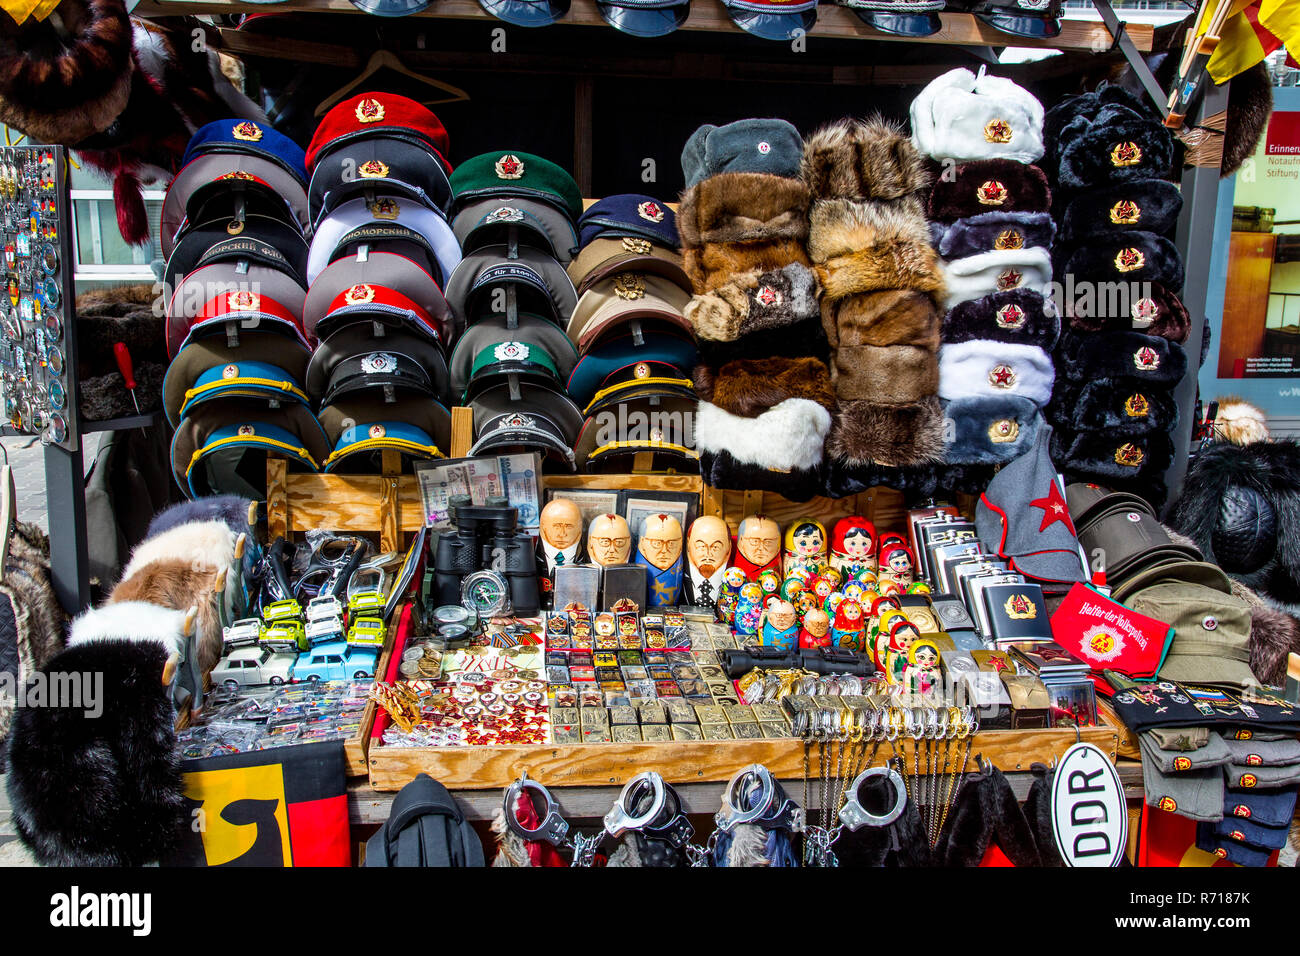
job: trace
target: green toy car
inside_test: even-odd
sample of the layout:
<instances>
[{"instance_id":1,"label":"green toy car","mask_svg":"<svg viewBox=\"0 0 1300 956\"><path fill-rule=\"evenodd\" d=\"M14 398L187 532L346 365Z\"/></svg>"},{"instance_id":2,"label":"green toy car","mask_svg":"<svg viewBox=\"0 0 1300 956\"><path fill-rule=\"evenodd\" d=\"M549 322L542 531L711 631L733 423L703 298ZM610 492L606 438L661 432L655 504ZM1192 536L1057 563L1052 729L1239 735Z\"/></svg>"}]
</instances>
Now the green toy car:
<instances>
[{"instance_id":1,"label":"green toy car","mask_svg":"<svg viewBox=\"0 0 1300 956\"><path fill-rule=\"evenodd\" d=\"M283 620L269 625L263 629L260 639L259 644L263 646L290 648L305 652L310 646L308 642L304 626L300 621Z\"/></svg>"},{"instance_id":2,"label":"green toy car","mask_svg":"<svg viewBox=\"0 0 1300 956\"><path fill-rule=\"evenodd\" d=\"M361 646L382 647L386 634L386 628L383 620L377 617L359 617L354 619L346 634L346 641L348 645Z\"/></svg>"},{"instance_id":3,"label":"green toy car","mask_svg":"<svg viewBox=\"0 0 1300 956\"><path fill-rule=\"evenodd\" d=\"M262 620L269 625L281 621L297 620L301 622L303 618L303 610L301 604L296 599L286 599L266 605L262 608Z\"/></svg>"},{"instance_id":4,"label":"green toy car","mask_svg":"<svg viewBox=\"0 0 1300 956\"><path fill-rule=\"evenodd\" d=\"M353 617L364 615L370 612L382 612L385 606L386 598L382 591L372 590L368 590L355 593L349 596L348 609Z\"/></svg>"}]
</instances>

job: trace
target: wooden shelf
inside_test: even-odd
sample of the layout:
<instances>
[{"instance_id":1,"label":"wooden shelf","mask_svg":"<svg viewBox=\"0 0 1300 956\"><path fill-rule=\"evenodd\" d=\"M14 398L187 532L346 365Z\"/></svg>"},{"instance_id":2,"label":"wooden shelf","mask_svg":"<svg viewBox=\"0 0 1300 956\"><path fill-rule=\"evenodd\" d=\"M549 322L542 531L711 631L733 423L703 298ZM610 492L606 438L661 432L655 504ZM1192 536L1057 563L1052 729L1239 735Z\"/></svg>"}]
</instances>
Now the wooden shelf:
<instances>
[{"instance_id":1,"label":"wooden shelf","mask_svg":"<svg viewBox=\"0 0 1300 956\"><path fill-rule=\"evenodd\" d=\"M1052 40L1014 37L989 27L968 13L941 13L942 27L935 35L918 40L886 34L867 26L848 8L826 3L819 6L817 22L807 35L812 38L845 39L987 47L1020 46L1102 53L1112 48L1112 36L1102 23L1095 21L1063 20L1061 34ZM133 11L134 15L152 18L204 14L265 13L361 13L349 0L287 0L283 3L255 3L244 0L142 0ZM743 32L731 21L721 0L693 0L689 17L679 30L691 32ZM423 19L486 20L509 29L519 29L490 15L474 0L435 0L428 8L412 17ZM598 12L595 0L573 0L570 10L556 26L592 26L611 29ZM1148 24L1129 23L1126 30L1139 51L1150 52L1155 28Z\"/></svg>"}]
</instances>

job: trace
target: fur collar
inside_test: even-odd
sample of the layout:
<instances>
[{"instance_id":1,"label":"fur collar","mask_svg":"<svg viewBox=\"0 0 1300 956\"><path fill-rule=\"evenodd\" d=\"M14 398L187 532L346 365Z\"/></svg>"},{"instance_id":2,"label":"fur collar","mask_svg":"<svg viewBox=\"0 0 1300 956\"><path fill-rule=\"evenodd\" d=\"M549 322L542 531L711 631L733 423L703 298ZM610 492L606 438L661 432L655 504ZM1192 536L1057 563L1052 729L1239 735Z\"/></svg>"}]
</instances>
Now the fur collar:
<instances>
[{"instance_id":1,"label":"fur collar","mask_svg":"<svg viewBox=\"0 0 1300 956\"><path fill-rule=\"evenodd\" d=\"M1137 332L1114 332L1101 334L1083 335L1071 333L1063 338L1057 354L1062 376L1076 382L1083 382L1101 377L1118 378L1171 388L1181 380L1187 369L1187 357L1182 347L1166 339Z\"/></svg>"},{"instance_id":2,"label":"fur collar","mask_svg":"<svg viewBox=\"0 0 1300 956\"><path fill-rule=\"evenodd\" d=\"M1051 248L1055 229L1049 213L1007 212L988 212L954 222L944 230L937 243L938 252L945 259L957 259L990 251L1031 247Z\"/></svg>"},{"instance_id":3,"label":"fur collar","mask_svg":"<svg viewBox=\"0 0 1300 956\"><path fill-rule=\"evenodd\" d=\"M944 402L944 418L953 424L945 431L944 462L965 465L1003 464L1025 453L1034 446L1041 417L1038 406L1026 398L1010 395L1006 396L980 396Z\"/></svg>"},{"instance_id":4,"label":"fur collar","mask_svg":"<svg viewBox=\"0 0 1300 956\"><path fill-rule=\"evenodd\" d=\"M934 351L939 346L939 315L934 300L929 294L905 289L890 289L876 292L856 294L840 299L823 301L823 324L832 343L837 347L910 345Z\"/></svg>"},{"instance_id":5,"label":"fur collar","mask_svg":"<svg viewBox=\"0 0 1300 956\"><path fill-rule=\"evenodd\" d=\"M748 333L765 330L784 328L817 315L817 277L806 267L797 263L792 263L781 269L765 272L752 271L738 276L710 292L693 297L684 310L684 315L692 324L699 338L728 342Z\"/></svg>"},{"instance_id":6,"label":"fur collar","mask_svg":"<svg viewBox=\"0 0 1300 956\"><path fill-rule=\"evenodd\" d=\"M942 336L944 343L958 343L976 339L983 339L1033 345L1051 351L1060 336L1060 320L1054 301L1031 289L1013 289L958 303L944 318Z\"/></svg>"},{"instance_id":7,"label":"fur collar","mask_svg":"<svg viewBox=\"0 0 1300 956\"><path fill-rule=\"evenodd\" d=\"M767 272L781 269L793 263L811 267L803 242L791 240L737 243L709 243L699 247L683 247L683 266L696 294L708 293L730 282L738 275L753 272Z\"/></svg>"},{"instance_id":8,"label":"fur collar","mask_svg":"<svg viewBox=\"0 0 1300 956\"><path fill-rule=\"evenodd\" d=\"M1057 251L1058 258L1066 262L1060 276L1072 275L1075 282L1122 282L1135 286L1145 283L1157 283L1172 291L1182 287L1184 276L1182 259L1173 243L1161 236L1141 231L1113 232L1104 238L1094 236L1071 252L1062 248Z\"/></svg>"},{"instance_id":9,"label":"fur collar","mask_svg":"<svg viewBox=\"0 0 1300 956\"><path fill-rule=\"evenodd\" d=\"M911 289L928 293L938 298L944 294L944 281L937 256L928 241L887 241L830 259L815 268L823 289L823 299L840 299L850 295L889 289Z\"/></svg>"},{"instance_id":10,"label":"fur collar","mask_svg":"<svg viewBox=\"0 0 1300 956\"><path fill-rule=\"evenodd\" d=\"M931 193L927 212L929 219L946 223L991 212L1048 212L1051 207L1051 195L1045 175L1039 167L998 159L961 164L950 177L942 177L937 180Z\"/></svg>"},{"instance_id":11,"label":"fur collar","mask_svg":"<svg viewBox=\"0 0 1300 956\"><path fill-rule=\"evenodd\" d=\"M695 438L698 449L703 452L727 452L739 463L765 469L813 469L821 461L826 436L831 426L831 415L821 404L805 399L792 398L779 403L760 415L750 418L734 415L708 402L699 403L695 426Z\"/></svg>"},{"instance_id":12,"label":"fur collar","mask_svg":"<svg viewBox=\"0 0 1300 956\"><path fill-rule=\"evenodd\" d=\"M748 418L754 417L790 398L808 399L834 413L836 400L826 365L815 358L790 359L778 356L770 359L731 361L717 369L702 365L696 366L693 377L695 392L701 401L711 403L730 413Z\"/></svg>"},{"instance_id":13,"label":"fur collar","mask_svg":"<svg viewBox=\"0 0 1300 956\"><path fill-rule=\"evenodd\" d=\"M814 199L893 200L928 189L930 179L924 159L900 125L888 121L877 115L865 120L846 118L824 126L805 140L801 174Z\"/></svg>"},{"instance_id":14,"label":"fur collar","mask_svg":"<svg viewBox=\"0 0 1300 956\"><path fill-rule=\"evenodd\" d=\"M880 347L867 345L850 347L841 345L836 352L831 366L837 396L841 399L865 399L876 403L898 405L918 402L935 394L939 383L939 371L933 350L907 345Z\"/></svg>"},{"instance_id":15,"label":"fur collar","mask_svg":"<svg viewBox=\"0 0 1300 956\"><path fill-rule=\"evenodd\" d=\"M818 264L865 249L897 243L913 244L929 242L929 234L920 202L915 196L909 196L886 202L859 202L842 199L821 200L813 204L810 215L808 253L813 262Z\"/></svg>"},{"instance_id":16,"label":"fur collar","mask_svg":"<svg viewBox=\"0 0 1300 956\"><path fill-rule=\"evenodd\" d=\"M990 397L1021 396L1040 406L1046 404L1052 393L1054 374L1052 360L1044 350L1035 346L979 340L942 346L939 352L939 397L946 399L959 399L986 396Z\"/></svg>"},{"instance_id":17,"label":"fur collar","mask_svg":"<svg viewBox=\"0 0 1300 956\"><path fill-rule=\"evenodd\" d=\"M224 520L206 520L179 525L146 540L136 547L122 576L124 580L146 565L155 561L173 559L183 561L192 567L213 573L233 563L236 534Z\"/></svg>"},{"instance_id":18,"label":"fur collar","mask_svg":"<svg viewBox=\"0 0 1300 956\"><path fill-rule=\"evenodd\" d=\"M125 601L87 610L71 622L68 640L69 647L93 641L141 642L161 644L169 654L182 652L184 642L181 632L186 611L172 609L141 601Z\"/></svg>"},{"instance_id":19,"label":"fur collar","mask_svg":"<svg viewBox=\"0 0 1300 956\"><path fill-rule=\"evenodd\" d=\"M996 250L942 263L943 281L947 290L945 308L951 310L962 302L1013 289L1024 289L1045 294L1052 277L1052 268L1048 252L1040 246L1015 250Z\"/></svg>"},{"instance_id":20,"label":"fur collar","mask_svg":"<svg viewBox=\"0 0 1300 956\"><path fill-rule=\"evenodd\" d=\"M808 189L800 180L763 173L723 173L703 180L682 193L677 218L682 247L697 247L710 243L774 241L780 239L802 242L807 236L809 198Z\"/></svg>"},{"instance_id":21,"label":"fur collar","mask_svg":"<svg viewBox=\"0 0 1300 956\"><path fill-rule=\"evenodd\" d=\"M898 404L883 404L868 400L843 401L826 445L829 457L848 466L864 466L874 464L890 467L914 466L943 460L943 417L938 401L931 395L917 402Z\"/></svg>"}]
</instances>

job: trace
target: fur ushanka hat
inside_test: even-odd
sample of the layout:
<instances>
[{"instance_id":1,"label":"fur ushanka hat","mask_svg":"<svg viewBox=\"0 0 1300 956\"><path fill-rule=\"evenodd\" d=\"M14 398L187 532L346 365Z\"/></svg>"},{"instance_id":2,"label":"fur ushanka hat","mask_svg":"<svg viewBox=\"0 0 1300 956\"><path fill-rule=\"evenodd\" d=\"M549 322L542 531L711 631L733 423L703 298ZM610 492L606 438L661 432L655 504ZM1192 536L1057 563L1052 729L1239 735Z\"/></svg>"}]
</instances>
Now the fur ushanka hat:
<instances>
[{"instance_id":1,"label":"fur ushanka hat","mask_svg":"<svg viewBox=\"0 0 1300 956\"><path fill-rule=\"evenodd\" d=\"M883 404L893 405L914 403L935 394L941 378L933 349L897 344L884 347L867 345L847 347L842 345L837 349L831 365L832 380L839 399L864 399Z\"/></svg>"},{"instance_id":2,"label":"fur ushanka hat","mask_svg":"<svg viewBox=\"0 0 1300 956\"><path fill-rule=\"evenodd\" d=\"M993 159L1002 159L1019 163L1033 163L1043 155L1042 132L1044 113L1041 103L1025 89L1009 79L981 72L977 75L962 67L941 75L929 83L913 101L910 108L913 137L920 152L935 159L951 158L959 161Z\"/></svg>"},{"instance_id":3,"label":"fur ushanka hat","mask_svg":"<svg viewBox=\"0 0 1300 956\"><path fill-rule=\"evenodd\" d=\"M826 444L826 455L848 466L866 466L876 464L893 468L943 461L943 414L938 399L929 393L917 401L887 404L867 399L841 400L839 413ZM897 349L881 349L881 353Z\"/></svg>"},{"instance_id":4,"label":"fur ushanka hat","mask_svg":"<svg viewBox=\"0 0 1300 956\"><path fill-rule=\"evenodd\" d=\"M959 259L947 260L942 263L943 281L946 288L944 307L950 310L963 302L1000 292L1022 289L1043 294L1047 292L1052 278L1052 264L1048 251L1040 246L1019 249L995 250Z\"/></svg>"},{"instance_id":5,"label":"fur ushanka hat","mask_svg":"<svg viewBox=\"0 0 1300 956\"><path fill-rule=\"evenodd\" d=\"M948 464L969 465L1001 464L1020 456L1034 445L1041 417L1038 407L1034 402L1019 396L980 396L943 402L944 416L952 424L945 434L943 460Z\"/></svg>"},{"instance_id":6,"label":"fur ushanka hat","mask_svg":"<svg viewBox=\"0 0 1300 956\"><path fill-rule=\"evenodd\" d=\"M1064 245L1076 243L1093 236L1112 238L1131 231L1142 231L1159 234L1168 233L1176 224L1183 202L1179 188L1170 182L1152 179L1096 188L1070 202L1063 215L1060 242Z\"/></svg>"},{"instance_id":7,"label":"fur ushanka hat","mask_svg":"<svg viewBox=\"0 0 1300 956\"><path fill-rule=\"evenodd\" d=\"M915 346L935 352L939 344L939 314L933 298L927 293L906 289L888 289L874 292L854 294L841 299L822 299L822 324L832 348L851 349L861 346L881 347L895 345Z\"/></svg>"},{"instance_id":8,"label":"fur ushanka hat","mask_svg":"<svg viewBox=\"0 0 1300 956\"><path fill-rule=\"evenodd\" d=\"M1051 195L1044 172L1036 166L999 159L966 163L958 166L952 176L938 179L930 195L926 216L933 221L946 223L991 212L1049 212L1051 205Z\"/></svg>"},{"instance_id":9,"label":"fur ushanka hat","mask_svg":"<svg viewBox=\"0 0 1300 956\"><path fill-rule=\"evenodd\" d=\"M1049 355L1041 348L1034 346L982 340L972 340L957 344L943 345L939 352L939 396L944 399L1019 396L1041 406L1051 398L1054 376L1053 364Z\"/></svg>"},{"instance_id":10,"label":"fur ushanka hat","mask_svg":"<svg viewBox=\"0 0 1300 956\"><path fill-rule=\"evenodd\" d=\"M1103 81L1096 90L1063 98L1046 111L1043 125L1045 151L1042 164L1045 169L1055 171L1060 163L1058 148L1061 131L1077 118L1094 116L1103 106L1116 105L1124 107L1140 115L1153 116L1142 100L1122 86Z\"/></svg>"},{"instance_id":11,"label":"fur ushanka hat","mask_svg":"<svg viewBox=\"0 0 1300 956\"><path fill-rule=\"evenodd\" d=\"M1074 382L1084 382L1100 378L1121 379L1171 389L1181 380L1187 369L1187 356L1181 346L1164 338L1127 331L1099 334L1082 335L1071 332L1062 339L1056 361L1062 378Z\"/></svg>"},{"instance_id":12,"label":"fur ushanka hat","mask_svg":"<svg viewBox=\"0 0 1300 956\"><path fill-rule=\"evenodd\" d=\"M797 129L784 119L750 118L719 126L705 124L695 130L682 148L681 161L685 181L688 188L706 179L730 173L756 173L787 177L797 177L803 149L803 142Z\"/></svg>"},{"instance_id":13,"label":"fur ushanka hat","mask_svg":"<svg viewBox=\"0 0 1300 956\"><path fill-rule=\"evenodd\" d=\"M699 363L716 367L734 360L763 360L776 355L794 358L811 357L826 361L830 351L820 318L814 317L787 326L763 329L742 335L731 341L718 341L701 338L697 341Z\"/></svg>"},{"instance_id":14,"label":"fur ushanka hat","mask_svg":"<svg viewBox=\"0 0 1300 956\"><path fill-rule=\"evenodd\" d=\"M1053 425L1065 430L1099 432L1125 436L1142 435L1154 431L1170 432L1178 423L1178 409L1169 390L1158 387L1153 389L1127 379L1096 378L1079 385L1059 386L1047 414Z\"/></svg>"},{"instance_id":15,"label":"fur ushanka hat","mask_svg":"<svg viewBox=\"0 0 1300 956\"><path fill-rule=\"evenodd\" d=\"M726 452L740 465L759 470L776 470L815 469L822 460L825 441L833 420L830 413L821 403L803 398L788 398L752 417L736 415L708 402L700 402L696 414L694 435L698 451L716 454Z\"/></svg>"},{"instance_id":16,"label":"fur ushanka hat","mask_svg":"<svg viewBox=\"0 0 1300 956\"><path fill-rule=\"evenodd\" d=\"M699 247L684 247L683 252L683 266L696 295L710 292L732 281L739 275L754 272L766 272L779 270L793 263L812 268L803 241L783 239L772 241L736 243L709 243Z\"/></svg>"},{"instance_id":17,"label":"fur ushanka hat","mask_svg":"<svg viewBox=\"0 0 1300 956\"><path fill-rule=\"evenodd\" d=\"M845 118L821 128L805 141L800 173L814 200L837 198L854 201L888 201L917 196L930 186L930 178L924 158L901 127L878 116L863 120Z\"/></svg>"},{"instance_id":18,"label":"fur ushanka hat","mask_svg":"<svg viewBox=\"0 0 1300 956\"><path fill-rule=\"evenodd\" d=\"M1097 301L1096 296L1088 294L1091 287L1082 291L1079 298L1064 304L1070 327L1082 332L1123 331L1130 330L1164 338L1177 343L1185 342L1190 330L1190 320L1186 309L1179 297L1158 283L1151 283L1145 294L1135 298L1129 296L1117 297L1115 301Z\"/></svg>"},{"instance_id":19,"label":"fur ushanka hat","mask_svg":"<svg viewBox=\"0 0 1300 956\"><path fill-rule=\"evenodd\" d=\"M833 414L837 406L835 392L831 386L828 369L823 362L809 357L794 359L777 356L769 359L731 361L716 369L705 365L697 365L693 373L694 391L701 402L711 403L732 414L744 417L754 417L787 399L794 398L814 401Z\"/></svg>"},{"instance_id":20,"label":"fur ushanka hat","mask_svg":"<svg viewBox=\"0 0 1300 956\"><path fill-rule=\"evenodd\" d=\"M1172 460L1172 442L1165 432L1153 432L1140 436L1124 436L1093 432L1059 433L1054 432L1052 436L1051 453L1053 461L1065 471L1103 481L1118 490L1127 488L1116 483L1123 481L1134 481L1141 476L1160 476Z\"/></svg>"},{"instance_id":21,"label":"fur ushanka hat","mask_svg":"<svg viewBox=\"0 0 1300 956\"><path fill-rule=\"evenodd\" d=\"M1129 284L1156 283L1173 290L1181 288L1184 277L1182 258L1173 243L1161 236L1142 231L1127 231L1089 238L1072 250L1059 244L1055 251L1058 283L1066 283L1071 275L1075 284L1124 282Z\"/></svg>"},{"instance_id":22,"label":"fur ushanka hat","mask_svg":"<svg viewBox=\"0 0 1300 956\"><path fill-rule=\"evenodd\" d=\"M683 248L697 248L707 243L769 242L779 240L803 241L807 237L809 198L808 189L801 180L762 173L724 173L701 181L683 192L677 216L677 224Z\"/></svg>"},{"instance_id":23,"label":"fur ushanka hat","mask_svg":"<svg viewBox=\"0 0 1300 956\"><path fill-rule=\"evenodd\" d=\"M818 316L817 281L811 269L797 263L792 263L780 269L765 272L753 271L741 274L710 292L694 296L684 310L685 317L691 322L698 338L729 343L745 335L766 330L782 329Z\"/></svg>"},{"instance_id":24,"label":"fur ushanka hat","mask_svg":"<svg viewBox=\"0 0 1300 956\"><path fill-rule=\"evenodd\" d=\"M131 22L122 0L63 0L45 20L30 18L20 26L7 16L0 19L0 121L42 142L74 145L108 128L125 108L130 94L133 67Z\"/></svg>"},{"instance_id":25,"label":"fur ushanka hat","mask_svg":"<svg viewBox=\"0 0 1300 956\"><path fill-rule=\"evenodd\" d=\"M1060 320L1054 301L1038 292L1028 289L1014 289L965 301L956 305L944 318L941 332L942 342L954 344L979 339L1031 345L1051 351L1060 336Z\"/></svg>"},{"instance_id":26,"label":"fur ushanka hat","mask_svg":"<svg viewBox=\"0 0 1300 956\"><path fill-rule=\"evenodd\" d=\"M1016 250L1031 247L1051 248L1055 230L1051 216L1047 213L991 212L977 215L956 221L938 233L936 247L940 255L946 259L957 259L992 251Z\"/></svg>"},{"instance_id":27,"label":"fur ushanka hat","mask_svg":"<svg viewBox=\"0 0 1300 956\"><path fill-rule=\"evenodd\" d=\"M1104 104L1091 115L1077 115L1058 132L1055 151L1059 159L1057 184L1064 190L1075 190L1149 179L1166 179L1170 175L1174 152L1172 135L1162 123L1145 113L1120 104Z\"/></svg>"},{"instance_id":28,"label":"fur ushanka hat","mask_svg":"<svg viewBox=\"0 0 1300 956\"><path fill-rule=\"evenodd\" d=\"M786 471L757 468L751 464L739 462L726 451L713 452L700 451L700 470L704 483L714 488L776 492L790 501L806 501L825 492L825 481L821 461L814 467Z\"/></svg>"},{"instance_id":29,"label":"fur ushanka hat","mask_svg":"<svg viewBox=\"0 0 1300 956\"><path fill-rule=\"evenodd\" d=\"M912 289L941 296L943 281L936 254L930 244L925 221L914 211L891 204L859 203L846 200L823 200L814 204L811 216L808 249L823 289L823 298L837 299L858 293L889 289Z\"/></svg>"}]
</instances>

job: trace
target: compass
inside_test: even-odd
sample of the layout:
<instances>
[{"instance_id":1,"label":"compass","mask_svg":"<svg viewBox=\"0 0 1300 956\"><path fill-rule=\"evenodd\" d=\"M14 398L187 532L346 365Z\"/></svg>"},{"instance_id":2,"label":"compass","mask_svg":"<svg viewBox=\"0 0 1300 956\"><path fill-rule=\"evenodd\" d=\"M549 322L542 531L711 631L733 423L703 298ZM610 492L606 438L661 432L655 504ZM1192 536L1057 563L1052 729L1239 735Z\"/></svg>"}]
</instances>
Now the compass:
<instances>
[{"instance_id":1,"label":"compass","mask_svg":"<svg viewBox=\"0 0 1300 956\"><path fill-rule=\"evenodd\" d=\"M461 601L463 606L475 611L480 619L485 619L500 615L508 609L510 604L508 583L503 575L494 571L478 571L469 575L463 580L461 588Z\"/></svg>"}]
</instances>

